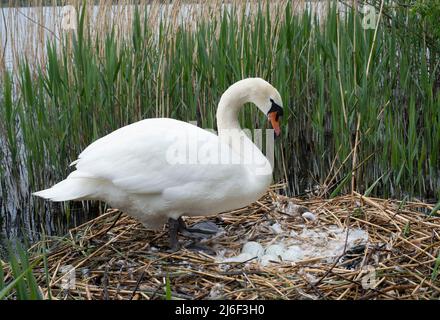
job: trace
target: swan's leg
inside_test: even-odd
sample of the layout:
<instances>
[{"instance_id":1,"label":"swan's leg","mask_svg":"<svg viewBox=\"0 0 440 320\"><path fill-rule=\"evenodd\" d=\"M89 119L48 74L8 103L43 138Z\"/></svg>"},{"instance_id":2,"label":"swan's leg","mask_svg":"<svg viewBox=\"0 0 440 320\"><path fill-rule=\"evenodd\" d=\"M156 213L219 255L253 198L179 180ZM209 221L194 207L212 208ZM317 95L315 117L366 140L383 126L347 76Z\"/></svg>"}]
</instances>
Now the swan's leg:
<instances>
[{"instance_id":1,"label":"swan's leg","mask_svg":"<svg viewBox=\"0 0 440 320\"><path fill-rule=\"evenodd\" d=\"M175 252L179 250L180 249L180 245L178 241L179 221L172 218L169 218L168 222L169 230L169 240L170 252Z\"/></svg>"}]
</instances>

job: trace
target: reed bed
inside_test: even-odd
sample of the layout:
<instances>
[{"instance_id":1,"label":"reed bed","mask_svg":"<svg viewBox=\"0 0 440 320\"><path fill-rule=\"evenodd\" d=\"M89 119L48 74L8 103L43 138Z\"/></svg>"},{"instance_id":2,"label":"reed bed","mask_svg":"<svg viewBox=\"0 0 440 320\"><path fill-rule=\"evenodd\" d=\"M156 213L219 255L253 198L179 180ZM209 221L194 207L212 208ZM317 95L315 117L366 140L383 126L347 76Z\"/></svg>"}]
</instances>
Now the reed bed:
<instances>
[{"instance_id":1,"label":"reed bed","mask_svg":"<svg viewBox=\"0 0 440 320\"><path fill-rule=\"evenodd\" d=\"M318 226L325 228L335 225L350 229L359 228L368 233L368 244L345 250L333 263L323 262L318 259L307 259L294 263L282 262L263 267L251 260L243 263L229 263L219 262L216 256L184 249L174 253L166 253L167 239L166 230L154 231L145 229L140 223L115 209L71 230L67 237L59 239L47 239L34 245L30 252L36 260L41 256L34 254L44 249L47 262L45 269L42 262L33 270L42 297L56 299L209 299L425 299L438 299L440 295L439 267L440 263L440 220L437 214L429 214L434 207L419 201L402 202L368 197L357 193L332 199L312 198L290 198L271 192L249 207L225 213L209 219L223 228L224 232L210 239L205 243L218 251L226 251L229 255L239 252L243 243L252 240L268 243L283 234L274 234L266 225L277 221L286 231L298 229L300 224ZM316 214L318 219L312 222L303 220L300 215L286 213L285 208L290 203L304 207ZM62 289L66 277L65 266L73 266L76 279L74 286ZM374 286L365 288L364 279L374 273ZM4 273L6 281L11 281L10 269L6 264ZM190 224L199 221L203 218L187 218Z\"/></svg>"},{"instance_id":2,"label":"reed bed","mask_svg":"<svg viewBox=\"0 0 440 320\"><path fill-rule=\"evenodd\" d=\"M120 127L147 117L168 117L195 122L203 128L215 128L215 110L220 96L230 84L245 77L258 76L266 79L279 89L284 102L283 134L276 147L275 181L284 180L287 184L282 193L289 195L308 193L332 197L351 191L384 197L392 196L407 199L416 196L437 202L440 195L440 132L439 53L423 34L414 34L417 25L405 7L393 12L391 1L383 1L383 9L374 28L362 28L362 13L337 1L319 2L325 10L305 10L310 3L303 1L234 1L224 4L220 1L198 2L122 1L115 5L108 1L91 2L75 0L61 2L76 7L78 21L76 31L61 29L60 8L54 5L43 7L41 1L30 0L31 8L1 9L7 31L0 34L0 159L1 217L11 228L15 221L33 232L42 225L57 225L52 214L56 209L65 212L68 220L75 216L71 205L53 206L31 197L30 192L48 187L66 176L70 170L68 165L91 142ZM266 118L249 106L239 117L245 128L266 128ZM13 49L11 65L5 60L5 43Z\"/></svg>"},{"instance_id":3,"label":"reed bed","mask_svg":"<svg viewBox=\"0 0 440 320\"><path fill-rule=\"evenodd\" d=\"M93 2L65 1L77 7L78 27L76 32L61 30L60 7L37 7L29 11L29 17L23 17L23 8L11 8L6 21L10 35L7 39L14 50L12 71L3 69L0 114L2 139L5 143L3 163L5 177L13 171L26 171L31 190L46 187L67 174L68 165L87 144L119 127L147 117L169 117L196 122L201 126L215 129L215 109L222 92L233 82L248 76L259 76L268 80L280 90L286 109L282 146L277 148L276 180L285 179L291 195L318 186L330 194L333 190L348 191L353 171L356 178L356 188L362 192L374 185L373 193L385 196L411 194L436 198L440 189L438 144L440 146L437 52L428 49L423 39L406 41L400 24L382 17L377 29L363 29L361 13L346 7L343 11L331 1L317 2L322 6L313 10L303 10L311 4L304 1L248 2L238 1L225 4L217 0L206 4L177 2L167 5L159 2L125 1L115 5L102 0L96 7ZM265 120L250 108L242 114L242 124L248 128L265 128ZM43 26L52 22L55 29L49 32ZM34 39L22 38L21 33Z\"/></svg>"}]
</instances>

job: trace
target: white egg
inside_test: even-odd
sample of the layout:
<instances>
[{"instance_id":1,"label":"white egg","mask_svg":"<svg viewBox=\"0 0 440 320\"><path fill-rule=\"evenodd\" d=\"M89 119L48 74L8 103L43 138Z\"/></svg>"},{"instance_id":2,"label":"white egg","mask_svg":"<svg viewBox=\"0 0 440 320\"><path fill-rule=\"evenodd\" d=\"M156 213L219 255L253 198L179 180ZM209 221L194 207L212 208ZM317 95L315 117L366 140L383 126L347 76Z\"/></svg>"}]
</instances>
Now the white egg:
<instances>
[{"instance_id":1,"label":"white egg","mask_svg":"<svg viewBox=\"0 0 440 320\"><path fill-rule=\"evenodd\" d=\"M280 234L284 232L280 224L278 223L276 223L270 226L270 227L272 231L276 234Z\"/></svg>"},{"instance_id":2,"label":"white egg","mask_svg":"<svg viewBox=\"0 0 440 320\"><path fill-rule=\"evenodd\" d=\"M303 218L309 221L316 221L317 217L311 212L304 212L302 215Z\"/></svg>"},{"instance_id":3,"label":"white egg","mask_svg":"<svg viewBox=\"0 0 440 320\"><path fill-rule=\"evenodd\" d=\"M285 261L290 261L294 262L302 260L304 257L304 252L300 247L292 246L293 247L289 247L289 249L282 254L282 259Z\"/></svg>"},{"instance_id":4,"label":"white egg","mask_svg":"<svg viewBox=\"0 0 440 320\"><path fill-rule=\"evenodd\" d=\"M265 250L265 254L267 255L271 255L278 256L282 255L285 250L284 246L280 244L275 244L268 246Z\"/></svg>"},{"instance_id":5,"label":"white egg","mask_svg":"<svg viewBox=\"0 0 440 320\"><path fill-rule=\"evenodd\" d=\"M259 261L262 266L266 266L270 264L273 261L280 261L279 257L275 255L272 255L266 254L262 256Z\"/></svg>"},{"instance_id":6,"label":"white egg","mask_svg":"<svg viewBox=\"0 0 440 320\"><path fill-rule=\"evenodd\" d=\"M242 249L242 253L247 253L251 255L253 257L259 257L263 255L264 251L264 250L261 244L257 243L259 242L250 241L250 242L245 243Z\"/></svg>"}]
</instances>

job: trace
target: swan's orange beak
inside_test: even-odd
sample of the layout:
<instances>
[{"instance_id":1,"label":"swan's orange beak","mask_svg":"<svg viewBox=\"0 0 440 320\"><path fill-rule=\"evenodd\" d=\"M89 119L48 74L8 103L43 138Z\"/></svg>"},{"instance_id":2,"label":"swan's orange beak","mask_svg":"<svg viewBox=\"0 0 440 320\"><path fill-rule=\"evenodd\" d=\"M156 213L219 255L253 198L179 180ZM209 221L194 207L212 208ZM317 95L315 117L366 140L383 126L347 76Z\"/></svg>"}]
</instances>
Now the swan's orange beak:
<instances>
[{"instance_id":1,"label":"swan's orange beak","mask_svg":"<svg viewBox=\"0 0 440 320\"><path fill-rule=\"evenodd\" d=\"M281 133L280 124L278 112L277 111L273 111L268 114L268 119L270 120L273 130L274 128L275 136L278 137Z\"/></svg>"}]
</instances>

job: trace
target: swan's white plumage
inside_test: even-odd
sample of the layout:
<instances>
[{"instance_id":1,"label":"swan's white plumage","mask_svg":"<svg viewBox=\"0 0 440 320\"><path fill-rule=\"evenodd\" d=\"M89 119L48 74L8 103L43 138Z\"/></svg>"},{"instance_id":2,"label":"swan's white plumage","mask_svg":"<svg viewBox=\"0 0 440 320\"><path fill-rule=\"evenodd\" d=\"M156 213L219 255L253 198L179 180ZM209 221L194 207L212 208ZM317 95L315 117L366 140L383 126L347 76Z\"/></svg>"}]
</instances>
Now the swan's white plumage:
<instances>
[{"instance_id":1,"label":"swan's white plumage","mask_svg":"<svg viewBox=\"0 0 440 320\"><path fill-rule=\"evenodd\" d=\"M90 199L102 200L134 216L147 226L154 228L160 227L170 217L176 219L182 215L208 215L243 207L255 201L264 194L272 180L271 171L266 175L255 175L251 166L244 164L201 164L210 161L202 158L207 155L200 154L197 164L170 164L167 154L172 146L185 147L195 137L204 145L214 149L222 145L222 151L229 152L234 159L238 159L242 156L226 144L215 134L188 123L166 118L143 120L121 128L94 142L87 147L72 164L76 169L64 180L48 189L34 193L38 196L55 201L79 200ZM258 157L267 160L252 142L252 152ZM226 95L225 100L230 103L232 97ZM231 106L231 113L236 111Z\"/></svg>"},{"instance_id":2,"label":"swan's white plumage","mask_svg":"<svg viewBox=\"0 0 440 320\"><path fill-rule=\"evenodd\" d=\"M134 215L146 225L157 228L169 218L184 215L214 214L246 205L258 199L261 194L256 194L250 199L244 195L249 191L251 182L243 178L243 165L225 165L169 164L166 159L166 153L169 147L184 136L197 136L207 144L220 144L218 136L191 124L171 119L146 119L117 130L91 144L80 155L75 164L77 170L71 173L66 179L49 189L34 194L55 201L90 199L103 200L118 208ZM229 152L235 155L228 147Z\"/></svg>"}]
</instances>

